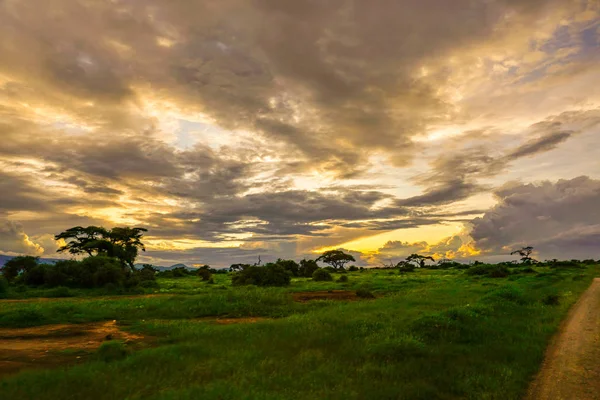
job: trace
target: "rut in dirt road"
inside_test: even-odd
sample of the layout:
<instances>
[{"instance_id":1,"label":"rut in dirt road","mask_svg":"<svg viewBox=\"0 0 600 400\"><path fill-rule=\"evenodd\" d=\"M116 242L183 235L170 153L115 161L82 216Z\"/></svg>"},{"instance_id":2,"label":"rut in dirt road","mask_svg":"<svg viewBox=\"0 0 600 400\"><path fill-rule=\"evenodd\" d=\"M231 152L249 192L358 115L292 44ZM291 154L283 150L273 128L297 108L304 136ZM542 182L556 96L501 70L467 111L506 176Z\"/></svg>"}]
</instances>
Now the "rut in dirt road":
<instances>
[{"instance_id":1,"label":"rut in dirt road","mask_svg":"<svg viewBox=\"0 0 600 400\"><path fill-rule=\"evenodd\" d=\"M569 312L568 316L548 349L540 371L529 389L526 400L591 400L600 399L600 278L596 278L591 285Z\"/></svg>"}]
</instances>

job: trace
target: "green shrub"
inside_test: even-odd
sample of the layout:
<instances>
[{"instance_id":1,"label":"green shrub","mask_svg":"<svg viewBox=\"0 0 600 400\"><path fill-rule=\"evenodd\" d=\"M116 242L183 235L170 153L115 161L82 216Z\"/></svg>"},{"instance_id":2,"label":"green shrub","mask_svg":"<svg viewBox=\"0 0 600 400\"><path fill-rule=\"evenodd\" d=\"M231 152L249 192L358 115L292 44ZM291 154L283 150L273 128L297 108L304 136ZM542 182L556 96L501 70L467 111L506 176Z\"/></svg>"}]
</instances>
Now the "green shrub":
<instances>
[{"instance_id":1,"label":"green shrub","mask_svg":"<svg viewBox=\"0 0 600 400\"><path fill-rule=\"evenodd\" d=\"M481 265L477 265L473 266L466 270L467 275L488 276L494 278L498 278L507 277L510 273L509 269L503 265L487 265L483 264Z\"/></svg>"},{"instance_id":2,"label":"green shrub","mask_svg":"<svg viewBox=\"0 0 600 400\"><path fill-rule=\"evenodd\" d=\"M317 270L313 272L312 279L314 281L332 281L333 279L331 273L324 268L320 268Z\"/></svg>"},{"instance_id":3,"label":"green shrub","mask_svg":"<svg viewBox=\"0 0 600 400\"><path fill-rule=\"evenodd\" d=\"M157 280L156 279L156 273L157 271L152 266L148 264L144 264L142 268L133 272L138 276L140 282L153 281Z\"/></svg>"},{"instance_id":4,"label":"green shrub","mask_svg":"<svg viewBox=\"0 0 600 400\"><path fill-rule=\"evenodd\" d=\"M81 262L81 268L93 271L93 287L102 287L108 284L113 284L121 287L125 281L125 274L118 260L112 258L101 256L97 256L93 257L88 257Z\"/></svg>"},{"instance_id":5,"label":"green shrub","mask_svg":"<svg viewBox=\"0 0 600 400\"><path fill-rule=\"evenodd\" d=\"M16 279L19 275L24 274L34 268L38 266L39 261L39 257L25 256L19 256L13 258L6 262L2 269L2 273L4 277L7 281L11 282Z\"/></svg>"},{"instance_id":6,"label":"green shrub","mask_svg":"<svg viewBox=\"0 0 600 400\"><path fill-rule=\"evenodd\" d=\"M8 281L4 277L0 275L0 298L5 297L8 291L8 287L9 287Z\"/></svg>"},{"instance_id":7,"label":"green shrub","mask_svg":"<svg viewBox=\"0 0 600 400\"><path fill-rule=\"evenodd\" d=\"M561 304L560 303L560 295L556 294L548 294L542 299L542 303L545 305L549 305L553 306Z\"/></svg>"},{"instance_id":8,"label":"green shrub","mask_svg":"<svg viewBox=\"0 0 600 400\"><path fill-rule=\"evenodd\" d=\"M299 272L299 276L310 278L313 274L317 269L318 271L319 267L316 261L304 259L300 261Z\"/></svg>"},{"instance_id":9,"label":"green shrub","mask_svg":"<svg viewBox=\"0 0 600 400\"><path fill-rule=\"evenodd\" d=\"M69 289L68 287L61 286L53 289L48 293L48 297L61 298L69 297L73 297L74 295Z\"/></svg>"},{"instance_id":10,"label":"green shrub","mask_svg":"<svg viewBox=\"0 0 600 400\"><path fill-rule=\"evenodd\" d=\"M340 276L338 280L337 281L337 282L344 283L348 282L349 280L347 276L345 275L341 276Z\"/></svg>"},{"instance_id":11,"label":"green shrub","mask_svg":"<svg viewBox=\"0 0 600 400\"><path fill-rule=\"evenodd\" d=\"M410 272L414 272L416 268L413 264L406 263L398 267L398 270L400 274Z\"/></svg>"},{"instance_id":12,"label":"green shrub","mask_svg":"<svg viewBox=\"0 0 600 400\"><path fill-rule=\"evenodd\" d=\"M372 292L367 289L358 289L356 292L357 297L362 298L367 298L371 299L376 297L375 296Z\"/></svg>"},{"instance_id":13,"label":"green shrub","mask_svg":"<svg viewBox=\"0 0 600 400\"><path fill-rule=\"evenodd\" d=\"M353 272L360 270L354 265L353 265L349 267L348 270L348 271Z\"/></svg>"},{"instance_id":14,"label":"green shrub","mask_svg":"<svg viewBox=\"0 0 600 400\"><path fill-rule=\"evenodd\" d=\"M299 264L294 261L295 260L278 259L275 263L276 264L283 268L284 270L289 272L292 276L300 276L299 268Z\"/></svg>"},{"instance_id":15,"label":"green shrub","mask_svg":"<svg viewBox=\"0 0 600 400\"><path fill-rule=\"evenodd\" d=\"M237 286L242 285L271 286L286 286L290 284L292 275L279 265L270 263L263 266L250 266L232 275L232 284Z\"/></svg>"},{"instance_id":16,"label":"green shrub","mask_svg":"<svg viewBox=\"0 0 600 400\"><path fill-rule=\"evenodd\" d=\"M202 280L203 281L209 281L211 278L212 280L212 275L210 271L209 270L204 268L200 268L198 271L198 275Z\"/></svg>"},{"instance_id":17,"label":"green shrub","mask_svg":"<svg viewBox=\"0 0 600 400\"><path fill-rule=\"evenodd\" d=\"M103 342L96 352L95 357L97 360L105 362L110 362L122 360L126 358L130 353L128 349L123 342L119 341L114 341L112 340Z\"/></svg>"}]
</instances>

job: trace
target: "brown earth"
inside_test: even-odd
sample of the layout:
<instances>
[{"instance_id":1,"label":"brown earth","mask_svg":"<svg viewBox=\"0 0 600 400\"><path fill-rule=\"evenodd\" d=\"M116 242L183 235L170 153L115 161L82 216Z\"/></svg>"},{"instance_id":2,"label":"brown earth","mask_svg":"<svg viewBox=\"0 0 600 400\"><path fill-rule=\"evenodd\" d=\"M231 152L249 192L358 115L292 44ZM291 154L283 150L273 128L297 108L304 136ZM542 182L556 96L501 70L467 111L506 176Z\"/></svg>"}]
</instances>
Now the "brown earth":
<instances>
[{"instance_id":1,"label":"brown earth","mask_svg":"<svg viewBox=\"0 0 600 400\"><path fill-rule=\"evenodd\" d=\"M552 341L548 349L540 371L529 389L526 400L589 400L600 399L600 278L596 278L588 289L571 309L567 318Z\"/></svg>"},{"instance_id":2,"label":"brown earth","mask_svg":"<svg viewBox=\"0 0 600 400\"><path fill-rule=\"evenodd\" d=\"M301 302L305 302L313 300L335 300L350 301L357 300L358 298L355 291L332 290L328 291L299 292L292 293L294 301Z\"/></svg>"},{"instance_id":3,"label":"brown earth","mask_svg":"<svg viewBox=\"0 0 600 400\"><path fill-rule=\"evenodd\" d=\"M138 342L145 339L141 336L121 331L115 321L85 324L69 324L51 325L29 328L0 328L0 377L17 372L22 369L45 368L74 364L84 360L106 340L122 340L127 343Z\"/></svg>"}]
</instances>

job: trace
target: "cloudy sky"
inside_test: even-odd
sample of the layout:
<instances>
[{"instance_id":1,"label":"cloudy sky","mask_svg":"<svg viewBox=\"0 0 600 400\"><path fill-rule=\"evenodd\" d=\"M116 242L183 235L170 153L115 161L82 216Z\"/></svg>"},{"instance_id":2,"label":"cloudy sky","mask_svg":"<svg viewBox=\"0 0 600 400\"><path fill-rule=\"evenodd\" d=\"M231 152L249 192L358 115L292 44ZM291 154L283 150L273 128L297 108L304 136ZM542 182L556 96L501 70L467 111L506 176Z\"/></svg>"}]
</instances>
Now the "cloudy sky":
<instances>
[{"instance_id":1,"label":"cloudy sky","mask_svg":"<svg viewBox=\"0 0 600 400\"><path fill-rule=\"evenodd\" d=\"M74 225L141 226L149 229L143 261L164 265L180 262L219 266L281 257L300 258L331 248L343 248L355 253L361 265L395 262L414 252L461 259L512 259L506 253L525 245L535 246L539 258L600 258L600 0L99 0L0 0L0 253L57 257L53 235Z\"/></svg>"}]
</instances>

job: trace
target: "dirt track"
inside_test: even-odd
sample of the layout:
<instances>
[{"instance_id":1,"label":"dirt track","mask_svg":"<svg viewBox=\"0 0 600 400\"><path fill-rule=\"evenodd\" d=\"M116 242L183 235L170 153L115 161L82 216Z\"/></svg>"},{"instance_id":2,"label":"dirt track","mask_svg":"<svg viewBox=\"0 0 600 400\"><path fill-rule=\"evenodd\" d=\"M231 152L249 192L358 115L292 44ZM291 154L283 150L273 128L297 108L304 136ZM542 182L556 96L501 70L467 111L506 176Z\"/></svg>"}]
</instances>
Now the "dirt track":
<instances>
[{"instance_id":1,"label":"dirt track","mask_svg":"<svg viewBox=\"0 0 600 400\"><path fill-rule=\"evenodd\" d=\"M570 311L568 316L547 351L541 370L529 389L526 400L583 400L600 399L600 278L596 278L588 289Z\"/></svg>"}]
</instances>

